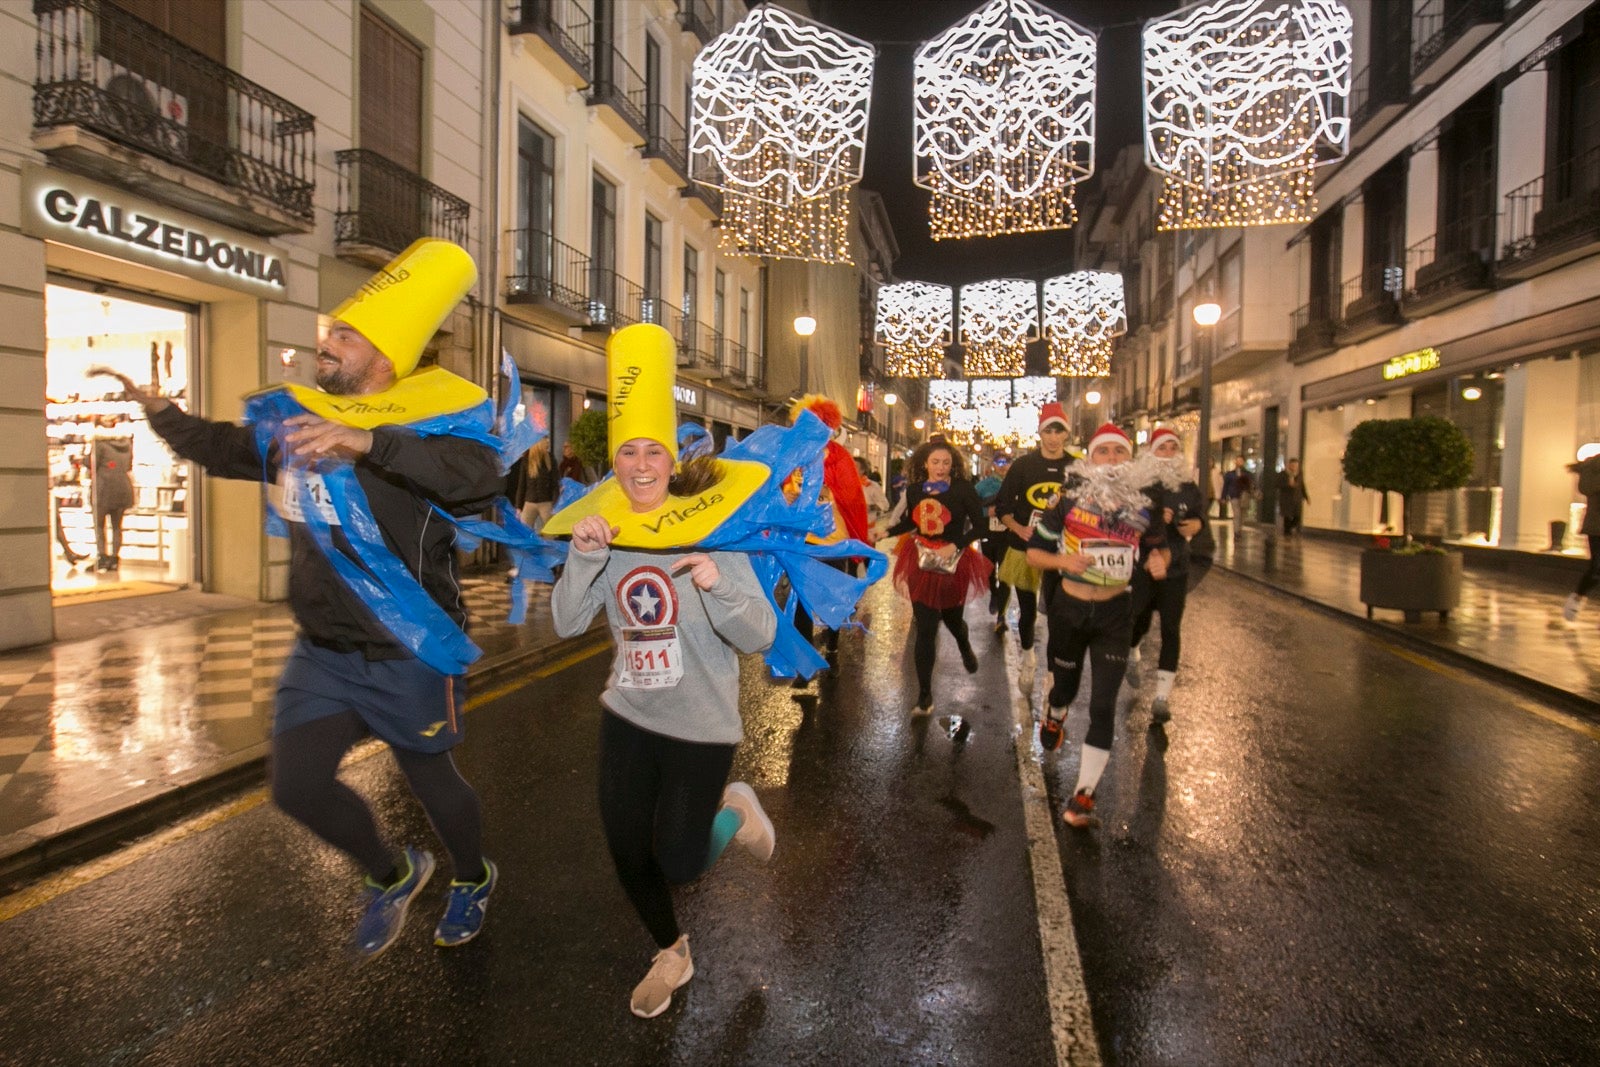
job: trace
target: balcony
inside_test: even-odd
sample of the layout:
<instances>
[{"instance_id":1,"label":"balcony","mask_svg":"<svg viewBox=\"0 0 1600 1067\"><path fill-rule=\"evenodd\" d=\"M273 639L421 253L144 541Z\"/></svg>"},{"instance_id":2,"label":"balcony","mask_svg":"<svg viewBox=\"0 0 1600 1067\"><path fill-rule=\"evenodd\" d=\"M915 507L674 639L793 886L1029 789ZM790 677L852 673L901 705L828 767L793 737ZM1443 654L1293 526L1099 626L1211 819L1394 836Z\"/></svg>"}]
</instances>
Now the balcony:
<instances>
[{"instance_id":1,"label":"balcony","mask_svg":"<svg viewBox=\"0 0 1600 1067\"><path fill-rule=\"evenodd\" d=\"M647 89L644 79L613 45L596 50L593 75L587 96L588 103L601 109L599 113L618 137L627 140L648 137Z\"/></svg>"},{"instance_id":2,"label":"balcony","mask_svg":"<svg viewBox=\"0 0 1600 1067\"><path fill-rule=\"evenodd\" d=\"M1361 274L1344 281L1341 291L1343 314L1334 336L1339 346L1355 344L1403 325L1405 320L1400 312L1399 302L1404 286L1404 267L1397 264L1376 264L1368 266Z\"/></svg>"},{"instance_id":3,"label":"balcony","mask_svg":"<svg viewBox=\"0 0 1600 1067\"><path fill-rule=\"evenodd\" d=\"M1517 279L1535 276L1600 251L1600 148L1574 158L1506 195L1506 239L1496 271L1501 278Z\"/></svg>"},{"instance_id":4,"label":"balcony","mask_svg":"<svg viewBox=\"0 0 1600 1067\"><path fill-rule=\"evenodd\" d=\"M1329 312L1326 299L1312 301L1296 309L1291 315L1291 334L1293 338L1287 349L1287 357L1293 364L1305 363L1335 351L1338 346L1335 341L1336 323Z\"/></svg>"},{"instance_id":5,"label":"balcony","mask_svg":"<svg viewBox=\"0 0 1600 1067\"><path fill-rule=\"evenodd\" d=\"M678 0L678 9L677 20L680 27L686 32L693 34L702 45L708 44L719 32L715 0Z\"/></svg>"},{"instance_id":6,"label":"balcony","mask_svg":"<svg viewBox=\"0 0 1600 1067\"><path fill-rule=\"evenodd\" d=\"M1413 40L1417 43L1411 59L1411 72L1414 88L1419 90L1437 83L1493 32L1504 19L1505 0L1424 0L1413 16Z\"/></svg>"},{"instance_id":7,"label":"balcony","mask_svg":"<svg viewBox=\"0 0 1600 1067\"><path fill-rule=\"evenodd\" d=\"M335 219L335 247L340 257L371 266L382 266L420 237L436 237L466 245L470 204L377 153L366 149L346 149L334 154L338 169L338 195Z\"/></svg>"},{"instance_id":8,"label":"balcony","mask_svg":"<svg viewBox=\"0 0 1600 1067\"><path fill-rule=\"evenodd\" d=\"M723 199L720 191L692 179L681 191L681 196L704 211L709 221L720 221L723 209Z\"/></svg>"},{"instance_id":9,"label":"balcony","mask_svg":"<svg viewBox=\"0 0 1600 1067\"><path fill-rule=\"evenodd\" d=\"M1387 125L1409 103L1410 91L1409 73L1404 57L1400 54L1379 64L1370 64L1355 75L1352 81L1349 108L1351 123L1350 151L1354 151Z\"/></svg>"},{"instance_id":10,"label":"balcony","mask_svg":"<svg viewBox=\"0 0 1600 1067\"><path fill-rule=\"evenodd\" d=\"M98 0L33 0L38 27L32 145L65 169L136 188L149 196L201 216L258 234L307 233L314 227L314 116L116 7Z\"/></svg>"},{"instance_id":11,"label":"balcony","mask_svg":"<svg viewBox=\"0 0 1600 1067\"><path fill-rule=\"evenodd\" d=\"M529 36L542 43L544 49L571 72L570 87L581 88L592 79L592 15L580 0L519 0L512 13L508 31L515 36Z\"/></svg>"},{"instance_id":12,"label":"balcony","mask_svg":"<svg viewBox=\"0 0 1600 1067\"><path fill-rule=\"evenodd\" d=\"M747 387L750 381L749 364L750 354L746 347L727 338L723 338L720 354L721 376L726 384L736 387Z\"/></svg>"},{"instance_id":13,"label":"balcony","mask_svg":"<svg viewBox=\"0 0 1600 1067\"><path fill-rule=\"evenodd\" d=\"M646 138L642 153L645 159L653 161L663 180L679 184L689 184L687 157L687 132L681 121L669 111L664 103L655 102L647 108Z\"/></svg>"},{"instance_id":14,"label":"balcony","mask_svg":"<svg viewBox=\"0 0 1600 1067\"><path fill-rule=\"evenodd\" d=\"M1489 265L1492 255L1495 216L1491 214L1454 220L1436 235L1432 235L1408 249L1406 277L1411 283L1402 296L1401 310L1409 320L1442 311L1491 290L1493 282Z\"/></svg>"},{"instance_id":15,"label":"balcony","mask_svg":"<svg viewBox=\"0 0 1600 1067\"><path fill-rule=\"evenodd\" d=\"M548 311L567 325L585 325L588 318L588 281L590 266L588 257L543 231L530 228L506 232L506 244L512 261L506 277L506 299L508 304L534 307Z\"/></svg>"}]
</instances>

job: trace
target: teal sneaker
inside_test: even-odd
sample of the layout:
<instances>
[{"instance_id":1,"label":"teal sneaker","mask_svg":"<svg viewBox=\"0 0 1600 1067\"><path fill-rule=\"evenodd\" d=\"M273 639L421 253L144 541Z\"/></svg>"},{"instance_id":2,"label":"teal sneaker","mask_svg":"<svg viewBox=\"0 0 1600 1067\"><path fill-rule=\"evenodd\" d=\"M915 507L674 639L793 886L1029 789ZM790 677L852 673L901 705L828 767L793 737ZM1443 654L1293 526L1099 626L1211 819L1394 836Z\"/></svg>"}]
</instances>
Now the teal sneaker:
<instances>
[{"instance_id":1,"label":"teal sneaker","mask_svg":"<svg viewBox=\"0 0 1600 1067\"><path fill-rule=\"evenodd\" d=\"M479 883L456 881L450 883L445 913L436 928L434 944L441 947L454 947L465 943L477 936L483 926L489 897L496 885L498 873L496 865L485 858L486 877Z\"/></svg>"},{"instance_id":2,"label":"teal sneaker","mask_svg":"<svg viewBox=\"0 0 1600 1067\"><path fill-rule=\"evenodd\" d=\"M352 951L361 959L371 959L385 951L397 938L403 926L407 911L412 901L427 882L435 867L435 860L429 852L408 847L402 851L406 866L398 882L388 887L378 885L369 877L365 879L366 893L365 909L357 925L352 942Z\"/></svg>"}]
</instances>

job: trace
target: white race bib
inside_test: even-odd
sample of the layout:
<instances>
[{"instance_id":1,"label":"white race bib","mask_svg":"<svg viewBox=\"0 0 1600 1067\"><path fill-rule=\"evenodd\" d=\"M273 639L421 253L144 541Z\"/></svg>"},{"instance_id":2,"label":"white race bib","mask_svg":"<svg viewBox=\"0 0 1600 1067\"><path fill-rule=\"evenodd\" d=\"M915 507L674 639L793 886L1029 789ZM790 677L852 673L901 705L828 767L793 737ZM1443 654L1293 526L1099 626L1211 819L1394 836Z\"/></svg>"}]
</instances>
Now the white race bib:
<instances>
[{"instance_id":1,"label":"white race bib","mask_svg":"<svg viewBox=\"0 0 1600 1067\"><path fill-rule=\"evenodd\" d=\"M274 503L281 515L290 522L305 523L304 501L309 500L317 512L328 525L337 526L341 524L322 475L296 468L286 468L281 469L280 491Z\"/></svg>"},{"instance_id":2,"label":"white race bib","mask_svg":"<svg viewBox=\"0 0 1600 1067\"><path fill-rule=\"evenodd\" d=\"M1085 539L1080 544L1080 551L1093 559L1091 569L1103 575L1108 584L1123 584L1132 580L1135 547L1116 540Z\"/></svg>"},{"instance_id":3,"label":"white race bib","mask_svg":"<svg viewBox=\"0 0 1600 1067\"><path fill-rule=\"evenodd\" d=\"M677 626L668 625L657 627L630 627L621 629L621 665L617 682L618 687L637 689L671 688L677 685L684 673Z\"/></svg>"}]
</instances>

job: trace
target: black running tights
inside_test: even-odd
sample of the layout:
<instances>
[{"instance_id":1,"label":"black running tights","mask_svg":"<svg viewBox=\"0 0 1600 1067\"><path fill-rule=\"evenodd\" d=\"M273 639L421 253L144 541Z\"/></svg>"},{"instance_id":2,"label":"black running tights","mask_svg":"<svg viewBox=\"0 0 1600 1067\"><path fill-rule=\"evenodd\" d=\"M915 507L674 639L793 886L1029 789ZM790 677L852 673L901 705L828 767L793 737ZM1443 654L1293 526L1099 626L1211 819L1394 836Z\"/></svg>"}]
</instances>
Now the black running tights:
<instances>
[{"instance_id":1,"label":"black running tights","mask_svg":"<svg viewBox=\"0 0 1600 1067\"><path fill-rule=\"evenodd\" d=\"M1048 700L1052 708L1067 708L1075 698L1081 682L1085 655L1091 665L1090 725L1084 743L1109 751L1113 737L1117 694L1125 673L1130 642L1130 595L1121 595L1107 601L1089 602L1058 592L1054 598L1048 637L1048 650L1053 681Z\"/></svg>"},{"instance_id":2,"label":"black running tights","mask_svg":"<svg viewBox=\"0 0 1600 1067\"><path fill-rule=\"evenodd\" d=\"M1142 572L1146 576L1142 581L1136 576L1133 594L1134 599L1131 646L1137 648L1151 627L1153 614L1159 612L1161 619L1161 646L1158 664L1158 670L1177 672L1181 645L1181 624L1187 597L1187 574L1180 574L1158 581L1148 578L1148 572Z\"/></svg>"},{"instance_id":3,"label":"black running tights","mask_svg":"<svg viewBox=\"0 0 1600 1067\"><path fill-rule=\"evenodd\" d=\"M689 742L646 731L604 710L601 725L599 779L600 812L608 846L623 889L659 948L671 947L680 936L669 887L695 880L709 864L712 828L737 746Z\"/></svg>"},{"instance_id":4,"label":"black running tights","mask_svg":"<svg viewBox=\"0 0 1600 1067\"><path fill-rule=\"evenodd\" d=\"M333 846L352 856L374 880L381 880L393 870L397 855L381 838L371 811L363 798L337 778L338 765L351 747L369 735L361 717L353 710L307 722L273 737L271 772L272 799L279 808ZM391 753L451 857L457 877L469 877L482 871L481 810L478 796L457 770L450 752L424 754L391 747Z\"/></svg>"},{"instance_id":5,"label":"black running tights","mask_svg":"<svg viewBox=\"0 0 1600 1067\"><path fill-rule=\"evenodd\" d=\"M956 640L959 647L969 644L968 628L963 616L964 604L942 610L913 601L913 611L915 632L914 658L920 694L930 694L932 687L932 677L936 656L939 626L941 621Z\"/></svg>"},{"instance_id":6,"label":"black running tights","mask_svg":"<svg viewBox=\"0 0 1600 1067\"><path fill-rule=\"evenodd\" d=\"M1575 592L1581 598L1587 597L1593 588L1600 583L1600 536L1588 535L1589 559L1588 567L1581 577Z\"/></svg>"}]
</instances>

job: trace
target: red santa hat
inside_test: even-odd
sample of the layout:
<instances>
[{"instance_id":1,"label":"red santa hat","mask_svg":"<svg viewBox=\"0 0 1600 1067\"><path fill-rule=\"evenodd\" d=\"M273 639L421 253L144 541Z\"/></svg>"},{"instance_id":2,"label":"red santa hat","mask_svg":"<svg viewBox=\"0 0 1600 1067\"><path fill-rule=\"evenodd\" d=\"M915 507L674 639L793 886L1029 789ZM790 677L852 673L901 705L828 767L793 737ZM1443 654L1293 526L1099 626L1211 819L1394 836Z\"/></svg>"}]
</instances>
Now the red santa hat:
<instances>
[{"instance_id":1,"label":"red santa hat","mask_svg":"<svg viewBox=\"0 0 1600 1067\"><path fill-rule=\"evenodd\" d=\"M1058 401L1053 401L1043 405L1040 410L1038 427L1041 431L1048 425L1057 424L1063 429L1069 429L1069 424L1062 406Z\"/></svg>"},{"instance_id":2,"label":"red santa hat","mask_svg":"<svg viewBox=\"0 0 1600 1067\"><path fill-rule=\"evenodd\" d=\"M1152 448L1156 445L1164 438L1169 437L1178 442L1181 450L1182 443L1177 433L1169 427L1158 427L1151 435L1149 442Z\"/></svg>"},{"instance_id":3,"label":"red santa hat","mask_svg":"<svg viewBox=\"0 0 1600 1067\"><path fill-rule=\"evenodd\" d=\"M1085 456L1092 455L1095 448L1102 443L1119 443L1127 447L1131 454L1132 444L1127 434L1115 425L1107 422L1095 430L1086 447Z\"/></svg>"}]
</instances>

